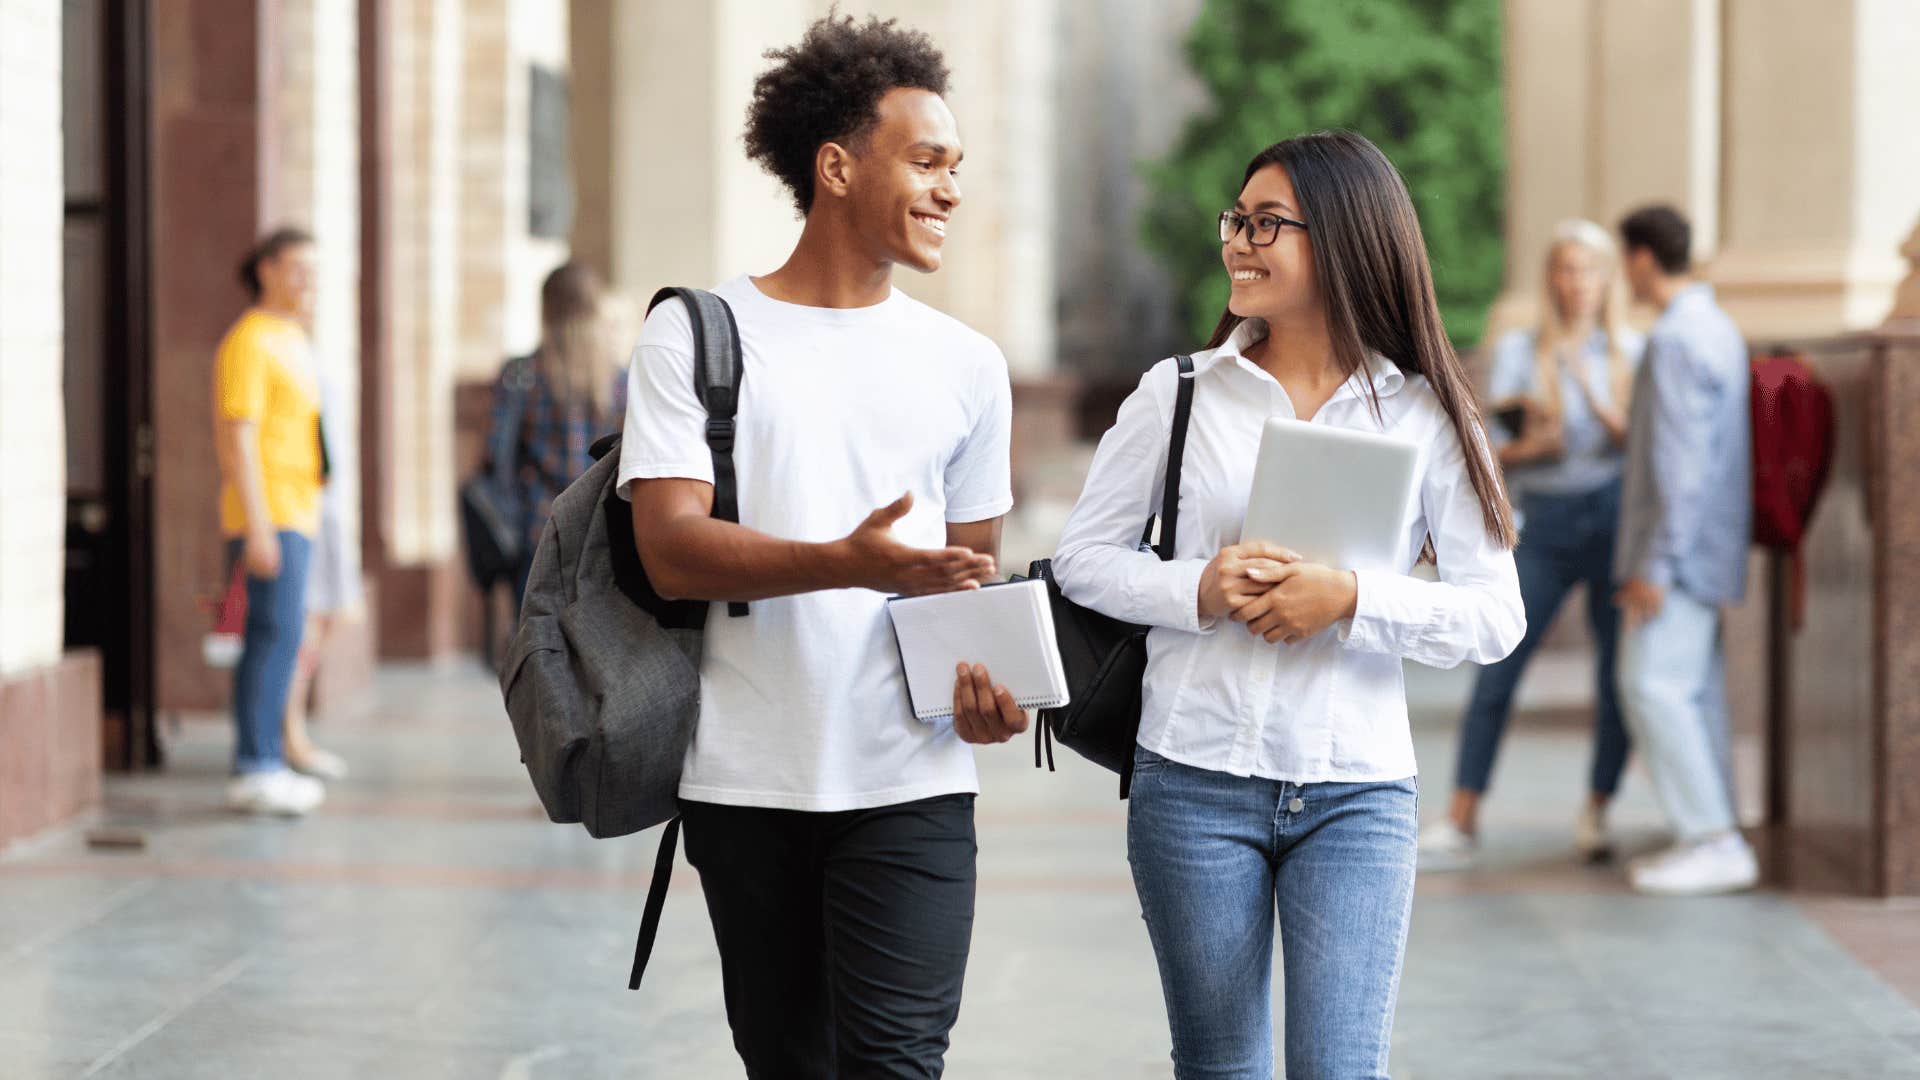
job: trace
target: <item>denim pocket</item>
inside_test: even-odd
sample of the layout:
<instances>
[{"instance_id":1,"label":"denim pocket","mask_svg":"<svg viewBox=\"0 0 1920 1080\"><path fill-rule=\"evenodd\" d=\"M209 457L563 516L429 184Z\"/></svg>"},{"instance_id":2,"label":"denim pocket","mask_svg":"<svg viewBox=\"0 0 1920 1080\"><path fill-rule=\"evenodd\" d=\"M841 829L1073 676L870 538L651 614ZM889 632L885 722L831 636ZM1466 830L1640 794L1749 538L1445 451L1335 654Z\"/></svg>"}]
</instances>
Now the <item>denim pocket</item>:
<instances>
[{"instance_id":1,"label":"denim pocket","mask_svg":"<svg viewBox=\"0 0 1920 1080\"><path fill-rule=\"evenodd\" d=\"M1160 770L1169 763L1167 759L1143 747L1135 744L1133 760L1133 770L1135 777Z\"/></svg>"}]
</instances>

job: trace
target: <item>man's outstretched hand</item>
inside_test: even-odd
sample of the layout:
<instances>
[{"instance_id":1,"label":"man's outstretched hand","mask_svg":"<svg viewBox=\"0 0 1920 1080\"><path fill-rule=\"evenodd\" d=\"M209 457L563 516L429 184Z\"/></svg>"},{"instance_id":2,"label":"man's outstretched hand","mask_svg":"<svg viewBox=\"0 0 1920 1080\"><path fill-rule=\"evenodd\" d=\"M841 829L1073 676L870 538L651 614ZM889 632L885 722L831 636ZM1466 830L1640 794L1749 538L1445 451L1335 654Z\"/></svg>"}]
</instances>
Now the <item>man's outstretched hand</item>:
<instances>
[{"instance_id":1,"label":"man's outstretched hand","mask_svg":"<svg viewBox=\"0 0 1920 1080\"><path fill-rule=\"evenodd\" d=\"M954 545L937 549L916 548L902 543L892 534L892 526L911 510L914 499L910 491L891 503L872 512L852 533L837 543L851 584L885 593L912 596L974 588L993 580L997 572L994 557Z\"/></svg>"}]
</instances>

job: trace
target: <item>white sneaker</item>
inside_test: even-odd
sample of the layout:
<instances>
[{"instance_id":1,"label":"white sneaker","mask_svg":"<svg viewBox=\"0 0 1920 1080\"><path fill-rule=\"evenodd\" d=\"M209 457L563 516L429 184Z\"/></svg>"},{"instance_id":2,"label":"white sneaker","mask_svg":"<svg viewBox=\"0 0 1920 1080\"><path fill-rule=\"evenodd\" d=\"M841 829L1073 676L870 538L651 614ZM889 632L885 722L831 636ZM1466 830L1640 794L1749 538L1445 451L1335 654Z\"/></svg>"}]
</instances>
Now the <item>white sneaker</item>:
<instances>
[{"instance_id":1,"label":"white sneaker","mask_svg":"<svg viewBox=\"0 0 1920 1080\"><path fill-rule=\"evenodd\" d=\"M1417 842L1419 865L1425 869L1442 870L1462 869L1469 865L1477 847L1477 836L1461 829L1450 819L1443 818L1421 830Z\"/></svg>"},{"instance_id":2,"label":"white sneaker","mask_svg":"<svg viewBox=\"0 0 1920 1080\"><path fill-rule=\"evenodd\" d=\"M1688 845L1677 842L1668 847L1634 856L1628 860L1627 867L1629 877L1670 861L1684 858L1689 849Z\"/></svg>"},{"instance_id":3,"label":"white sneaker","mask_svg":"<svg viewBox=\"0 0 1920 1080\"><path fill-rule=\"evenodd\" d=\"M226 800L229 808L239 812L260 815L302 816L316 809L324 800L325 788L319 781L296 773L289 769L281 769L249 773L236 778L229 786Z\"/></svg>"},{"instance_id":4,"label":"white sneaker","mask_svg":"<svg viewBox=\"0 0 1920 1080\"><path fill-rule=\"evenodd\" d=\"M1757 860L1751 848L1738 833L1728 833L1675 849L1631 866L1628 881L1637 892L1664 895L1706 895L1740 891L1754 887L1760 879Z\"/></svg>"},{"instance_id":5,"label":"white sneaker","mask_svg":"<svg viewBox=\"0 0 1920 1080\"><path fill-rule=\"evenodd\" d=\"M1590 863L1606 862L1613 857L1613 845L1606 829L1604 813L1589 804L1583 807L1576 821L1574 843L1575 850L1582 861Z\"/></svg>"}]
</instances>

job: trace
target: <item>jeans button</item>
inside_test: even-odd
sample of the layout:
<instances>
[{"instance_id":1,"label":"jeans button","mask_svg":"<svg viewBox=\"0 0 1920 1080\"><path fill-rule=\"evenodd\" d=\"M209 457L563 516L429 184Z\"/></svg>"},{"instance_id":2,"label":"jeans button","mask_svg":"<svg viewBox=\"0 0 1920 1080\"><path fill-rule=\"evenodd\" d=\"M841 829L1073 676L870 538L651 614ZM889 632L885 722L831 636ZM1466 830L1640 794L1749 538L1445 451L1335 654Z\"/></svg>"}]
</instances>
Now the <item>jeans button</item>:
<instances>
[{"instance_id":1,"label":"jeans button","mask_svg":"<svg viewBox=\"0 0 1920 1080\"><path fill-rule=\"evenodd\" d=\"M1288 810L1293 813L1298 813L1305 809L1304 799L1295 796L1288 804Z\"/></svg>"}]
</instances>

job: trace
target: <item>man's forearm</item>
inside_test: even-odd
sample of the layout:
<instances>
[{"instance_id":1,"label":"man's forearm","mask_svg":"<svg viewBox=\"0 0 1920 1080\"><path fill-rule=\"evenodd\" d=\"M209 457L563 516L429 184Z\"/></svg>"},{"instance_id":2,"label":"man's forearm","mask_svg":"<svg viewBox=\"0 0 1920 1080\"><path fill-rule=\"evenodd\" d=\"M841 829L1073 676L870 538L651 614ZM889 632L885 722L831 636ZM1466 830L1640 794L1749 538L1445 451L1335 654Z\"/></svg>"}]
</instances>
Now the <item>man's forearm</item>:
<instances>
[{"instance_id":1,"label":"man's forearm","mask_svg":"<svg viewBox=\"0 0 1920 1080\"><path fill-rule=\"evenodd\" d=\"M641 557L654 589L667 598L718 601L753 601L829 589L858 587L858 576L843 542L813 543L780 539L731 522L688 515L658 526L639 543Z\"/></svg>"}]
</instances>

